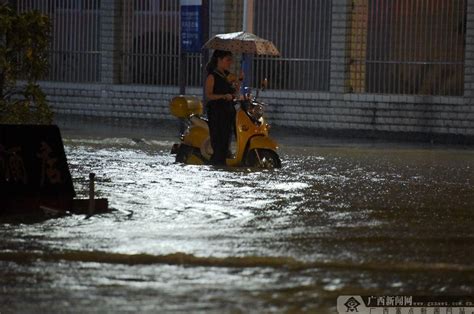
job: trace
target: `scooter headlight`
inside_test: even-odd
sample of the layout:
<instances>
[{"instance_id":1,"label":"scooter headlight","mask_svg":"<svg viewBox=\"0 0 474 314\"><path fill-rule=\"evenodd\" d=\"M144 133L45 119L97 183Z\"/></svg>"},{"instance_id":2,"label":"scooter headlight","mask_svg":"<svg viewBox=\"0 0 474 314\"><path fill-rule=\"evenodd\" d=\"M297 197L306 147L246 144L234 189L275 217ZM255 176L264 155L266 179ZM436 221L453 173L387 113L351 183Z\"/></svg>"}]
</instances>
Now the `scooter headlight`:
<instances>
[{"instance_id":1,"label":"scooter headlight","mask_svg":"<svg viewBox=\"0 0 474 314\"><path fill-rule=\"evenodd\" d=\"M248 110L247 110L249 115L253 120L258 121L263 117L263 106L262 106L258 104L253 104L249 106Z\"/></svg>"}]
</instances>

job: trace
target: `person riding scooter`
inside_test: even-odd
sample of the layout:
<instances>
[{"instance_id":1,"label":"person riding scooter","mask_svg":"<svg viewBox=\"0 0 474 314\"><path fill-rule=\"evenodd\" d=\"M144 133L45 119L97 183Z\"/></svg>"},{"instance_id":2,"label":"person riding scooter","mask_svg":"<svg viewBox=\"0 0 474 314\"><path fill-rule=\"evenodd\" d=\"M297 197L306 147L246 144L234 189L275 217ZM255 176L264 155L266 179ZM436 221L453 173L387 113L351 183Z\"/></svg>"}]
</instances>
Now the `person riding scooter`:
<instances>
[{"instance_id":1,"label":"person riding scooter","mask_svg":"<svg viewBox=\"0 0 474 314\"><path fill-rule=\"evenodd\" d=\"M278 154L278 144L269 135L270 127L263 116L266 105L258 99L258 93L267 87L267 79L263 80L259 91L255 97L249 92L245 92L245 99L241 99L235 95L240 88L232 84L229 73L233 60L231 51L235 53L278 56L278 49L269 41L246 32L219 34L210 39L203 47L215 50L207 69L208 73L205 86L205 97L207 101L208 120L202 117L203 111L202 103L198 96L180 95L173 98L170 102L170 110L173 115L184 120L186 126L181 134L179 143L174 144L171 152L176 155L176 162L195 165L214 164L236 167L243 166L265 168L281 168L281 161ZM235 126L235 149L229 155L229 146L233 126Z\"/></svg>"}]
</instances>

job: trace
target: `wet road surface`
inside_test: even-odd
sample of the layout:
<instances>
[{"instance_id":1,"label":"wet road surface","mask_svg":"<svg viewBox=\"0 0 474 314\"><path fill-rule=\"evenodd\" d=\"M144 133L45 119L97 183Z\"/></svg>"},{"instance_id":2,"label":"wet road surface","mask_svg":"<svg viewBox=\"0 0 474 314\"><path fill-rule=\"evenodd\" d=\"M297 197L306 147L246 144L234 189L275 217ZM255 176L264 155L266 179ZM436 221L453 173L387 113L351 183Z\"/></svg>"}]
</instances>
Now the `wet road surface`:
<instances>
[{"instance_id":1,"label":"wet road surface","mask_svg":"<svg viewBox=\"0 0 474 314\"><path fill-rule=\"evenodd\" d=\"M102 133L72 130L64 132L66 151L77 193L85 197L89 172L96 172L98 197L106 197L116 211L86 219L79 215L32 223L3 222L0 226L0 312L171 312L308 312L323 313L335 311L336 297L344 294L367 295L474 295L474 232L472 226L474 215L474 150L385 144L315 142L310 139L281 137L282 170L260 171L243 168L231 169L175 164L169 150L174 141L171 132L134 130L131 137L126 131Z\"/></svg>"}]
</instances>

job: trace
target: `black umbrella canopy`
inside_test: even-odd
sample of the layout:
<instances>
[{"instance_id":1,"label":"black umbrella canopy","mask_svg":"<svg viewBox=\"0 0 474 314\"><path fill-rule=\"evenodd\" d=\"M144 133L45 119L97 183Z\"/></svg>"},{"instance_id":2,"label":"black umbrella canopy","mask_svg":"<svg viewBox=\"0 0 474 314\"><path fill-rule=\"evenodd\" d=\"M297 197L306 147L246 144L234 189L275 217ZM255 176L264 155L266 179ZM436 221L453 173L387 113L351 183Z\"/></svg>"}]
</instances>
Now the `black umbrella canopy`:
<instances>
[{"instance_id":1,"label":"black umbrella canopy","mask_svg":"<svg viewBox=\"0 0 474 314\"><path fill-rule=\"evenodd\" d=\"M239 53L274 56L281 55L275 45L270 41L259 37L252 33L240 31L240 32L218 34L212 37L203 47L204 48L228 51L235 53Z\"/></svg>"}]
</instances>

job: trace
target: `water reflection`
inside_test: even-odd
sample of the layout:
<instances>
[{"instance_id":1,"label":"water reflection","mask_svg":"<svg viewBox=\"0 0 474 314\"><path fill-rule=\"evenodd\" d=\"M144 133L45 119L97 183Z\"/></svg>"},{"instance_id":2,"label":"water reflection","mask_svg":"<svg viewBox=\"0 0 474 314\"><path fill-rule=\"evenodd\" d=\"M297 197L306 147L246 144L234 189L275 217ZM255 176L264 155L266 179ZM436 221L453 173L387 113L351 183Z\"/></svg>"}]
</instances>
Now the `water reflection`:
<instances>
[{"instance_id":1,"label":"water reflection","mask_svg":"<svg viewBox=\"0 0 474 314\"><path fill-rule=\"evenodd\" d=\"M86 310L93 307L81 291L91 289L111 300L103 308L128 304L134 310L152 310L158 301L164 309L219 309L222 304L230 304L230 309L265 308L270 305L278 308L331 310L338 294L416 293L473 294L474 272L470 253L474 248L472 225L474 204L474 154L470 151L348 148L286 146L282 152L283 168L271 171L256 171L248 169L218 169L208 166L187 166L175 163L169 152L172 142L118 138L102 139L84 139L70 138L65 140L67 154L78 194L86 197L86 180L89 172L96 172L98 195L108 198L115 212L86 219L82 216L72 216L29 225L7 224L2 225L1 284L16 288L9 297L17 299L29 289L25 281L27 276L36 276L37 296L25 302L30 305L39 300L47 307L49 294ZM155 302L147 293L147 289L157 295ZM29 264L19 263L19 256L28 260ZM129 294L137 301L130 301Z\"/></svg>"}]
</instances>

